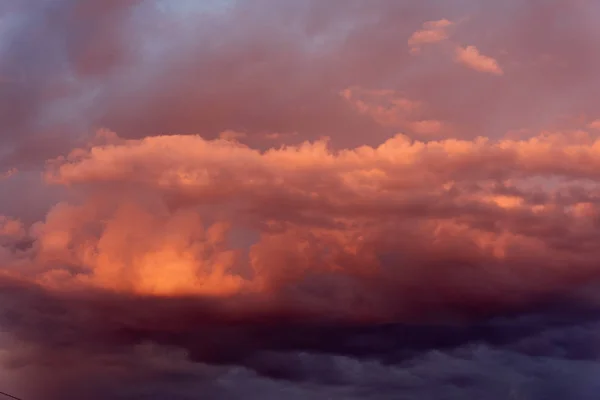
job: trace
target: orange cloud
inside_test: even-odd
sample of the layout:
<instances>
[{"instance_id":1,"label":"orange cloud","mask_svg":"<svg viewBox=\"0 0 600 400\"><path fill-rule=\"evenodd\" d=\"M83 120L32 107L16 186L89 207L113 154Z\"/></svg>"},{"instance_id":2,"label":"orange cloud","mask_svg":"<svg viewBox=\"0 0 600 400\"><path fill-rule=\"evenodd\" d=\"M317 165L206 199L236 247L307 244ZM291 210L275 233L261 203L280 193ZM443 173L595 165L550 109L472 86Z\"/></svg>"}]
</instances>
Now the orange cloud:
<instances>
[{"instance_id":1,"label":"orange cloud","mask_svg":"<svg viewBox=\"0 0 600 400\"><path fill-rule=\"evenodd\" d=\"M361 114L368 116L382 126L398 128L406 126L414 113L420 109L422 105L418 102L403 97L393 91L387 90L369 90L361 88L354 87L345 89L341 92L341 96L348 102Z\"/></svg>"},{"instance_id":2,"label":"orange cloud","mask_svg":"<svg viewBox=\"0 0 600 400\"><path fill-rule=\"evenodd\" d=\"M97 348L104 357L111 345L161 339L179 345L182 330L190 336L190 357L204 362L212 357L195 354L206 350L222 360L237 351L242 362L255 357L243 350L245 335L234 336L215 348L210 331L199 340L197 331L225 321L297 321L308 315L329 319L423 321L530 309L538 304L580 295L599 281L600 153L596 98L600 88L597 25L590 1L505 2L309 1L237 1L204 14L162 1L55 1L49 2L14 1L0 12L12 28L3 40L0 59L0 213L0 310L1 327L43 348L26 357L48 365L48 351L62 367L66 355L79 370ZM67 381L86 385L98 377L93 368ZM272 348L272 336L249 329ZM475 71L504 79L472 79ZM37 397L49 399L70 397L42 392ZM416 58L410 55L425 49L435 50ZM450 19L422 22L444 14ZM460 15L474 16L463 23Z\"/></svg>"},{"instance_id":3,"label":"orange cloud","mask_svg":"<svg viewBox=\"0 0 600 400\"><path fill-rule=\"evenodd\" d=\"M29 275L39 283L54 288L95 287L113 291L163 296L184 295L227 297L246 293L275 304L295 305L307 311L383 318L393 315L412 315L425 294L412 292L412 287L431 286L436 300L427 300L432 308L436 304L483 300L498 303L515 300L502 298L505 289L526 297L576 284L600 273L590 261L600 255L591 244L597 234L588 216L599 212L595 189L584 185L585 180L599 181L600 145L596 140L561 134L543 134L526 140L452 139L423 142L399 135L375 147L365 146L333 151L325 140L261 151L231 140L206 140L199 136L161 136L82 148L48 165L48 182L68 186L83 199L83 204L58 204L44 220L29 229L35 244L31 247ZM475 265L473 270L454 270L450 265ZM572 185L554 182L556 176L570 178ZM390 300L398 293L404 293L402 305ZM469 287L461 287L463 281L478 282ZM512 273L499 273L510 264Z\"/></svg>"},{"instance_id":4,"label":"orange cloud","mask_svg":"<svg viewBox=\"0 0 600 400\"><path fill-rule=\"evenodd\" d=\"M25 235L25 230L22 222L16 219L0 215L0 236L15 238L21 237Z\"/></svg>"},{"instance_id":5,"label":"orange cloud","mask_svg":"<svg viewBox=\"0 0 600 400\"><path fill-rule=\"evenodd\" d=\"M405 37L412 48L447 41L456 23L443 19L424 23L417 32L410 32L432 11L426 8L409 15L393 3L375 11L377 23L363 23L364 5L348 14L326 13L322 24L311 13L298 17L298 26L307 27L291 35L280 35L280 26L238 22L250 10L243 5L231 16L207 25L207 36L221 38L222 45L199 47L182 39L197 30L165 29L164 43L179 43L182 47L158 46L128 68L123 59L105 59L101 69L90 68L88 50L71 70L95 80L102 71L115 71L104 90L93 98L101 105L89 118L90 125L120 127L124 138L106 129L68 154L48 163L47 178L64 197L37 225L23 217L22 230L4 228L16 235L3 235L3 259L19 260L22 274L52 287L87 285L108 290L167 296L177 294L224 297L250 292L286 302L344 309L352 298L370 312L388 312L389 296L433 280L440 297L452 297L452 291L444 291L444 278L459 286L462 281L451 273L449 265L476 265L474 276L493 276L491 286L511 289L522 272L540 277L526 282L544 291L597 272L587 261L597 255L584 238L595 238L590 219L597 207L595 188L588 183L598 180L597 143L594 138L559 134L528 135L542 124L531 99L548 99L575 80L582 62L563 70L554 65L527 64L525 47L545 47L546 37L501 35L481 41L481 48L506 48L523 72L502 83L462 80L460 71L447 68L436 55L417 59L397 50L397 37ZM58 121L50 127L60 132L64 101L49 112L37 104L55 92L73 101L80 87L46 87L29 91L11 88L6 105L19 93L30 94L14 110L40 110L37 116L16 112L15 132L26 132L44 121ZM456 48L456 61L477 71L499 75L505 73L497 61L472 46ZM16 146L4 166L22 166L29 158L43 157L48 146L37 136ZM288 132L297 132L294 146L270 147L265 138L282 139ZM514 139L497 140L510 126L528 129ZM468 28L476 32L494 20L483 17L471 20ZM204 136L148 136L164 132L202 132ZM593 47L557 46L562 56ZM515 23L515 33L534 22L525 14ZM489 265L517 269L516 275L504 276ZM275 14L292 18L284 5L273 5ZM161 66L138 74L151 58ZM558 260L580 266L565 272ZM154 84L142 87L134 77L145 77ZM39 82L54 82L54 75L40 74ZM21 172L1 184L17 185ZM552 274L540 274L541 265L551 265ZM572 103L588 115L594 114L581 103ZM213 229L221 235L219 240L208 239ZM115 10L104 17L128 15ZM528 98L526 79L535 93ZM407 300L402 307L408 310L415 305ZM126 49L110 41L108 48ZM75 54L90 46L74 46ZM489 292L477 286L477 296Z\"/></svg>"},{"instance_id":6,"label":"orange cloud","mask_svg":"<svg viewBox=\"0 0 600 400\"><path fill-rule=\"evenodd\" d=\"M475 46L469 46L465 47L456 47L456 61L467 67L480 72L489 73L495 75L503 75L504 72L495 59L481 54Z\"/></svg>"},{"instance_id":7,"label":"orange cloud","mask_svg":"<svg viewBox=\"0 0 600 400\"><path fill-rule=\"evenodd\" d=\"M420 51L422 45L437 43L448 39L449 35L447 29L453 25L453 23L446 19L440 19L442 20L430 21L423 23L422 28L411 35L408 40L408 44L411 49L411 53L416 53Z\"/></svg>"}]
</instances>

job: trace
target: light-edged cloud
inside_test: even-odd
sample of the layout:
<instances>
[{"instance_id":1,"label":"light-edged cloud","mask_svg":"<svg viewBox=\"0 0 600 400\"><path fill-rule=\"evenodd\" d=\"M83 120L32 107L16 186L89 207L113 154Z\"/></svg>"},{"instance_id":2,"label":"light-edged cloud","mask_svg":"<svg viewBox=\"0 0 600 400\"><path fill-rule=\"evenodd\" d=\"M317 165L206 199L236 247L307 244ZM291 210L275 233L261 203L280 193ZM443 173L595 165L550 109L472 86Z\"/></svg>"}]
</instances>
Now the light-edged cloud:
<instances>
[{"instance_id":1,"label":"light-edged cloud","mask_svg":"<svg viewBox=\"0 0 600 400\"><path fill-rule=\"evenodd\" d=\"M425 300L432 311L446 303L459 308L477 300L503 305L599 278L600 272L592 261L600 255L591 243L598 236L589 216L600 215L597 187L583 182L600 182L598 140L554 133L521 140L459 140L415 141L401 134L379 145L333 150L326 139L259 151L235 141L203 139L199 136L161 136L82 148L49 164L47 181L68 187L84 201L80 204L61 203L28 232L34 244L28 254L30 266L21 270L35 282L53 288L91 287L148 295L198 295L224 298L250 293L272 307L298 307L308 313L329 313L354 318L379 318L414 315ZM229 239L233 236L246 235L251 244L241 248ZM459 273L447 267L455 263L474 265L473 269ZM434 287L434 292L412 293L412 285ZM556 176L571 180L572 184L551 183ZM423 282L425 269L435 280ZM347 307L352 298L362 306ZM545 187L535 183L540 178L548 181ZM479 283L463 287L464 280ZM402 292L403 302L392 300ZM556 220L569 230L557 229ZM516 298L504 297L507 292L515 293ZM501 272L510 264L512 273Z\"/></svg>"},{"instance_id":2,"label":"light-edged cloud","mask_svg":"<svg viewBox=\"0 0 600 400\"><path fill-rule=\"evenodd\" d=\"M596 100L600 88L597 26L591 1L538 2L533 9L522 2L390 1L241 0L188 12L187 7L160 8L155 1L0 1L0 64L0 172L19 170L0 184L0 258L0 336L1 381L19 397L46 400L172 397L240 398L252 392L261 398L317 399L412 398L596 398L598 393L595 337L598 305L600 192L598 128L588 117L598 115ZM577 320L557 328L552 307ZM544 310L549 321L529 315ZM488 79L485 74L505 75L505 79ZM4 331L16 341L4 342Z\"/></svg>"},{"instance_id":3,"label":"light-edged cloud","mask_svg":"<svg viewBox=\"0 0 600 400\"><path fill-rule=\"evenodd\" d=\"M350 87L341 92L342 97L361 115L367 116L381 126L387 128L391 128L420 137L430 137L448 133L448 124L443 121L432 118L427 118L428 114L426 105L419 101L409 99L397 92L392 90L373 90L357 87Z\"/></svg>"},{"instance_id":4,"label":"light-edged cloud","mask_svg":"<svg viewBox=\"0 0 600 400\"><path fill-rule=\"evenodd\" d=\"M369 117L382 126L398 128L406 126L408 122L418 110L422 108L422 103L404 97L392 90L376 90L357 87L352 87L344 90L339 94L359 113Z\"/></svg>"},{"instance_id":5,"label":"light-edged cloud","mask_svg":"<svg viewBox=\"0 0 600 400\"><path fill-rule=\"evenodd\" d=\"M423 23L421 29L416 31L409 37L408 42L411 53L418 53L423 45L427 45L441 42L449 38L449 34L448 29L454 25L454 23L446 19L442 19Z\"/></svg>"},{"instance_id":6,"label":"light-edged cloud","mask_svg":"<svg viewBox=\"0 0 600 400\"><path fill-rule=\"evenodd\" d=\"M481 54L479 50L474 46L468 46L464 47L458 46L455 51L455 61L461 64L476 71L496 75L502 75L505 73L498 63L494 58Z\"/></svg>"}]
</instances>

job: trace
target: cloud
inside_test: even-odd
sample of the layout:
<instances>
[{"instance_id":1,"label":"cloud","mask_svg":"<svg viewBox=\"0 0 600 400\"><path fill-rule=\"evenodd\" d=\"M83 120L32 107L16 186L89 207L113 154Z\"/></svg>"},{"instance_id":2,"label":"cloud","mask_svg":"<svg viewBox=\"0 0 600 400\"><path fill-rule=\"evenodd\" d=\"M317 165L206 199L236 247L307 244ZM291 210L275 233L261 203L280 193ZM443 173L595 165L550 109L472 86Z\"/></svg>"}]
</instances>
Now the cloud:
<instances>
[{"instance_id":1,"label":"cloud","mask_svg":"<svg viewBox=\"0 0 600 400\"><path fill-rule=\"evenodd\" d=\"M16 168L12 168L1 174L0 175L0 180L7 179L19 172L18 171Z\"/></svg>"},{"instance_id":2,"label":"cloud","mask_svg":"<svg viewBox=\"0 0 600 400\"><path fill-rule=\"evenodd\" d=\"M480 72L489 73L495 75L503 75L504 72L495 59L481 54L475 46L468 46L466 47L457 47L456 52L456 61L467 67Z\"/></svg>"},{"instance_id":3,"label":"cloud","mask_svg":"<svg viewBox=\"0 0 600 400\"><path fill-rule=\"evenodd\" d=\"M594 120L588 124L588 128L593 129L595 130L600 129L600 120Z\"/></svg>"},{"instance_id":4,"label":"cloud","mask_svg":"<svg viewBox=\"0 0 600 400\"><path fill-rule=\"evenodd\" d=\"M268 133L264 134L265 139L272 140L278 140L293 137L298 135L297 132L286 133L282 133L272 132L273 133Z\"/></svg>"},{"instance_id":5,"label":"cloud","mask_svg":"<svg viewBox=\"0 0 600 400\"><path fill-rule=\"evenodd\" d=\"M126 1L7 1L0 5L0 348L0 389L29 399L134 398L266 398L333 399L394 398L596 398L597 370L599 182L598 131L586 117L597 115L597 94L600 89L597 8L593 2L528 2L424 1L265 0L184 4L152 0ZM502 61L479 54L479 49L502 49ZM504 79L473 79L472 68ZM415 57L401 48L434 49Z\"/></svg>"},{"instance_id":6,"label":"cloud","mask_svg":"<svg viewBox=\"0 0 600 400\"><path fill-rule=\"evenodd\" d=\"M424 137L441 136L449 133L448 124L435 119L426 119L428 112L426 105L422 102L410 99L392 90L375 90L356 87L352 87L346 89L341 92L341 96L356 110L359 115L367 116L382 127L400 130L404 132L408 135L413 135L417 137Z\"/></svg>"},{"instance_id":7,"label":"cloud","mask_svg":"<svg viewBox=\"0 0 600 400\"><path fill-rule=\"evenodd\" d=\"M229 131L224 131L219 134L219 138L226 140L237 140L246 137L246 134L243 132L232 131L228 130Z\"/></svg>"},{"instance_id":8,"label":"cloud","mask_svg":"<svg viewBox=\"0 0 600 400\"><path fill-rule=\"evenodd\" d=\"M4 326L20 335L11 342L14 351L1 362L11 373L27 371L30 375L35 374L38 392L30 385L18 392L34 398L102 398L120 396L127 398L145 395L150 398L173 396L187 398L200 391L209 398L241 398L251 389L263 398L277 398L282 391L295 398L373 398L407 396L459 399L467 395L484 395L492 399L515 395L545 398L550 392L557 398L592 398L598 386L595 377L598 366L594 344L598 328L597 315L571 305L570 311L544 307L527 314L493 318L475 323L410 325L402 324L364 324L356 325L287 321L271 315L266 324L254 319L227 321L228 314L214 304L195 298L135 298L108 293L51 293L24 284L9 290L3 280L3 299L1 316Z\"/></svg>"},{"instance_id":9,"label":"cloud","mask_svg":"<svg viewBox=\"0 0 600 400\"><path fill-rule=\"evenodd\" d=\"M90 13L71 0L63 0L50 3L14 2L3 18L10 34L3 35L1 75L12 81L1 92L8 96L3 110L14 110L2 120L15 126L3 128L2 170L14 167L24 170L43 165L44 161L81 145L82 137L104 126L129 139L169 133L187 134L200 131L211 138L226 130L245 132L250 140L267 132L296 132L304 139L314 140L325 134L341 146L356 146L368 139L373 146L395 132L361 118L351 111L337 94L348 87L387 88L427 103L431 113L422 119L438 119L455 123L461 137L475 137L483 132L496 137L517 126L550 124L559 107L566 112L592 112L595 88L594 25L587 7L573 3L543 4L539 10L545 17L538 18L535 11L516 2L510 15L493 3L482 7L472 1L431 5L379 1L373 6L356 3L340 12L342 3L303 0L295 4L263 0L259 7L243 0L219 13L181 12L175 7L154 7L154 1L114 3L103 5L92 25L75 23L78 13ZM458 43L474 43L479 49L504 48L511 57L505 62L521 66L501 88L465 81L458 71L450 71L449 61L435 54L413 57L399 49L415 28L439 15L456 22L476 8L480 14L462 25ZM578 24L565 24L554 30L556 20L566 15ZM265 15L270 15L279 23L261 23ZM45 59L32 63L28 54ZM466 95L446 98L459 90ZM484 36L479 33L492 29L494 33ZM526 34L535 25L535 35ZM195 37L208 38L199 44ZM496 96L484 96L491 90Z\"/></svg>"},{"instance_id":10,"label":"cloud","mask_svg":"<svg viewBox=\"0 0 600 400\"><path fill-rule=\"evenodd\" d=\"M421 142L399 135L375 147L364 146L338 151L329 148L326 140L260 151L229 140L206 140L198 136L162 136L79 149L49 165L48 180L80 193L81 204L59 204L29 232L35 242L30 254L32 264L45 267L29 274L34 281L54 288L91 287L143 294L227 296L244 293L294 312L366 319L413 318L427 309L431 316L439 312L471 313L470 304L487 304L489 310L522 304L599 279L599 272L592 261L597 255L593 242L597 236L593 219L598 212L595 189L582 182L598 180L595 164L598 143L590 137L562 135L542 135L525 140L446 140ZM244 242L248 252L231 240L234 235ZM572 183L551 183L556 176L569 179ZM425 285L433 290L424 292L412 289ZM393 300L402 292L403 302Z\"/></svg>"},{"instance_id":11,"label":"cloud","mask_svg":"<svg viewBox=\"0 0 600 400\"><path fill-rule=\"evenodd\" d=\"M387 90L371 90L355 87L345 89L341 92L341 96L347 101L361 114L369 116L380 125L388 127L401 127L406 124L408 118L420 108L420 103L400 96L393 91Z\"/></svg>"},{"instance_id":12,"label":"cloud","mask_svg":"<svg viewBox=\"0 0 600 400\"><path fill-rule=\"evenodd\" d=\"M444 125L443 122L435 120L423 120L421 121L416 121L411 124L411 128L417 133L425 135L430 134L434 134L438 133L444 129Z\"/></svg>"},{"instance_id":13,"label":"cloud","mask_svg":"<svg viewBox=\"0 0 600 400\"><path fill-rule=\"evenodd\" d=\"M423 24L421 29L415 32L409 37L408 42L412 53L420 52L421 46L441 42L449 38L448 30L453 24L452 22L446 19L442 19L435 21L428 21Z\"/></svg>"},{"instance_id":14,"label":"cloud","mask_svg":"<svg viewBox=\"0 0 600 400\"><path fill-rule=\"evenodd\" d=\"M10 237L20 237L24 236L25 232L23 225L21 222L13 218L9 218L5 216L0 216L0 235Z\"/></svg>"},{"instance_id":15,"label":"cloud","mask_svg":"<svg viewBox=\"0 0 600 400\"><path fill-rule=\"evenodd\" d=\"M78 129L85 128L81 116L70 112L84 108L94 79L106 77L119 67L135 61L135 38L140 37L132 33L140 27L134 21L133 15L144 8L142 2L136 0L123 2L93 2L85 5L69 0L52 2L13 2L0 16L0 24L6 27L0 46L0 75L4 77L0 97L0 128L3 132L2 142L4 150L0 162L1 167L21 167L58 154L73 144ZM70 111L65 118L65 109Z\"/></svg>"}]
</instances>

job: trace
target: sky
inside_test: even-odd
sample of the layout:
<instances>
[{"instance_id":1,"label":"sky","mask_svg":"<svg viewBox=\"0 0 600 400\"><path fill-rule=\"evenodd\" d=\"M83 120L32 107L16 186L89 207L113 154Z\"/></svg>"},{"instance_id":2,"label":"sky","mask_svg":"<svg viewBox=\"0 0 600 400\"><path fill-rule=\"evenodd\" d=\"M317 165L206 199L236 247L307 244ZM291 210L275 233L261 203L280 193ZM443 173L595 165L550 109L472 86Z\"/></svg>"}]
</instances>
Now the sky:
<instances>
[{"instance_id":1,"label":"sky","mask_svg":"<svg viewBox=\"0 0 600 400\"><path fill-rule=\"evenodd\" d=\"M106 0L0 0L0 390L26 400L113 399L471 399L596 399L600 386L600 249L600 109L596 101L600 86L600 3L589 0L222 0L218 1Z\"/></svg>"}]
</instances>

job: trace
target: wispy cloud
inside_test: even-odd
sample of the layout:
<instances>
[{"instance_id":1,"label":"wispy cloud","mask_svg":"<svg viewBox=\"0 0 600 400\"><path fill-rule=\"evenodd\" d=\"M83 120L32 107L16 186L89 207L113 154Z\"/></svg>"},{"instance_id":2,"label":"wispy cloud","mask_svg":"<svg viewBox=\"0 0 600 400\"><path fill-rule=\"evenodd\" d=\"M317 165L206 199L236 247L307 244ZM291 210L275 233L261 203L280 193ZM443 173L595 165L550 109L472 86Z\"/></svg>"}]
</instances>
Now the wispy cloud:
<instances>
[{"instance_id":1,"label":"wispy cloud","mask_svg":"<svg viewBox=\"0 0 600 400\"><path fill-rule=\"evenodd\" d=\"M418 53L423 45L432 44L447 40L449 36L448 30L454 23L446 19L442 19L440 20L425 22L420 30L414 32L408 39L408 44L412 53Z\"/></svg>"},{"instance_id":2,"label":"wispy cloud","mask_svg":"<svg viewBox=\"0 0 600 400\"><path fill-rule=\"evenodd\" d=\"M600 130L600 119L590 122L587 126L588 126L588 128L596 130Z\"/></svg>"},{"instance_id":3,"label":"wispy cloud","mask_svg":"<svg viewBox=\"0 0 600 400\"><path fill-rule=\"evenodd\" d=\"M491 57L483 55L475 46L469 46L465 47L456 47L455 57L456 61L461 64L476 71L496 75L503 75L504 72L495 59Z\"/></svg>"}]
</instances>

